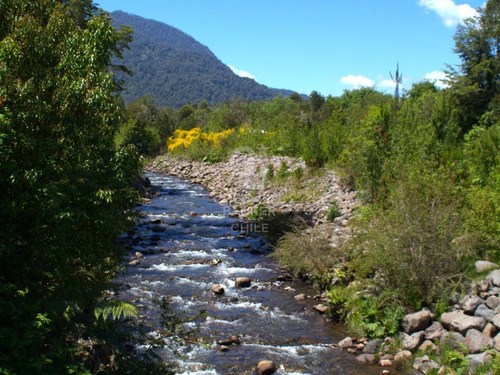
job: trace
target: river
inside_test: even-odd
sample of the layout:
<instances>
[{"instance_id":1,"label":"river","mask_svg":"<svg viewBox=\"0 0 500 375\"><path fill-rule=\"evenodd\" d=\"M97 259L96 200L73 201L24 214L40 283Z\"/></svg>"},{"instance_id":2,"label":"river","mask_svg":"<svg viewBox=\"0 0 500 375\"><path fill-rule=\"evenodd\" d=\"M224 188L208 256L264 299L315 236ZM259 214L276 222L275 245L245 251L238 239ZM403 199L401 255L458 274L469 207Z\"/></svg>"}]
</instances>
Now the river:
<instances>
[{"instance_id":1,"label":"river","mask_svg":"<svg viewBox=\"0 0 500 375\"><path fill-rule=\"evenodd\" d=\"M160 196L140 208L141 219L133 230L126 235L127 241L134 245L129 248L129 260L137 256L141 258L117 281L126 286L120 293L121 298L133 301L139 308L140 317L153 335L160 329L158 300L164 298L175 313L183 317L192 316L192 320L182 323L183 329L192 333L188 343L183 345L165 340L169 345L157 353L167 361L176 361L179 374L251 374L260 360L273 360L278 366L277 374L380 374L380 367L357 364L353 355L332 346L346 336L342 326L328 321L312 308L318 301L313 298L297 300L293 297L302 293L312 297L316 294L309 285L300 281L283 280L281 270L269 256L272 250L265 238L259 232L243 233L238 227L239 219L229 214L231 209L212 200L204 188L176 177L159 174L147 174ZM238 277L251 277L252 285L246 288L237 288L234 281ZM217 296L212 290L214 283L223 286L225 293ZM230 336L238 336L237 343L231 343Z\"/></svg>"}]
</instances>

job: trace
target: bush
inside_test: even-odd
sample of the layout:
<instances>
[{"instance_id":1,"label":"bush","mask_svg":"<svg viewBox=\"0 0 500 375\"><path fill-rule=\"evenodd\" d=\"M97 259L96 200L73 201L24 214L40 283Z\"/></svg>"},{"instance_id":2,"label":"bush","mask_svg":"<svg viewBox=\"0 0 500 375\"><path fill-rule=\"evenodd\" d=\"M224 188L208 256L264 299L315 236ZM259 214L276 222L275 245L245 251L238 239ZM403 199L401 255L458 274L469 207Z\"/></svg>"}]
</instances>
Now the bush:
<instances>
[{"instance_id":1,"label":"bush","mask_svg":"<svg viewBox=\"0 0 500 375\"><path fill-rule=\"evenodd\" d=\"M343 253L337 251L330 245L329 234L322 229L311 228L304 230L300 227L295 227L293 231L285 234L278 242L273 257L277 258L279 262L288 268L297 276L303 276L309 273L318 274L328 273L329 269L342 261L344 257Z\"/></svg>"},{"instance_id":2,"label":"bush","mask_svg":"<svg viewBox=\"0 0 500 375\"><path fill-rule=\"evenodd\" d=\"M326 217L328 221L333 222L335 219L336 218L341 216L342 214L337 201L333 201L330 206L326 212Z\"/></svg>"}]
</instances>

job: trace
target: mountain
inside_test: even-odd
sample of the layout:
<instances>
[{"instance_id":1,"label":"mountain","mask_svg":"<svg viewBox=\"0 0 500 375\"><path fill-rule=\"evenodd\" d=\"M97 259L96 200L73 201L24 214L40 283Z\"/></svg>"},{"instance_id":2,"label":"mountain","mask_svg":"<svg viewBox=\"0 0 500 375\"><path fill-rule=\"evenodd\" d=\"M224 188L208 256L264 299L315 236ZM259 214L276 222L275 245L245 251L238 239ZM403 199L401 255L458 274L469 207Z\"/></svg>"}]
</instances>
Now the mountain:
<instances>
[{"instance_id":1,"label":"mountain","mask_svg":"<svg viewBox=\"0 0 500 375\"><path fill-rule=\"evenodd\" d=\"M228 66L223 63L205 46L190 36L175 28L157 21L147 19L120 11L116 11L111 14L115 26L128 25L134 30L133 39L129 49L123 52L124 59L116 62L125 66L134 73L131 77L117 71L117 77L126 81L125 90L121 93L124 100L128 103L136 100L145 95L150 95L155 99L155 103L162 106L178 108L187 103L197 103L204 99L213 105L232 98L242 98L250 101L271 99L279 95L288 96L293 92L289 90L272 89L251 79L237 76Z\"/></svg>"}]
</instances>

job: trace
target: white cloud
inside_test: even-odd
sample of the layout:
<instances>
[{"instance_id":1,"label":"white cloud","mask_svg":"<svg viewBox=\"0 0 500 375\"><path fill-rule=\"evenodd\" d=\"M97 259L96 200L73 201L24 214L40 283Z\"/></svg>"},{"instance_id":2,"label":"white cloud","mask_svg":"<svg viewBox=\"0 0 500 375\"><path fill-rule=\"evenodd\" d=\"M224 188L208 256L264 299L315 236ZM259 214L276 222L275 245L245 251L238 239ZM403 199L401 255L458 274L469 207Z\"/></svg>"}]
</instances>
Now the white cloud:
<instances>
[{"instance_id":1,"label":"white cloud","mask_svg":"<svg viewBox=\"0 0 500 375\"><path fill-rule=\"evenodd\" d=\"M437 86L441 88L449 87L447 86L449 85L445 82L446 76L445 72L440 71L433 71L424 75L424 79L428 80L432 82Z\"/></svg>"},{"instance_id":2,"label":"white cloud","mask_svg":"<svg viewBox=\"0 0 500 375\"><path fill-rule=\"evenodd\" d=\"M394 81L390 79L384 79L380 81L377 84L378 87L389 88L395 88L395 86L396 86Z\"/></svg>"},{"instance_id":3,"label":"white cloud","mask_svg":"<svg viewBox=\"0 0 500 375\"><path fill-rule=\"evenodd\" d=\"M349 74L349 75L342 77L341 76L340 82L346 85L347 85L351 86L355 88L364 87L371 87L375 85L375 82L368 78L360 75L356 76Z\"/></svg>"},{"instance_id":4,"label":"white cloud","mask_svg":"<svg viewBox=\"0 0 500 375\"><path fill-rule=\"evenodd\" d=\"M251 74L245 71L241 70L238 69L230 65L227 65L233 72L234 73L239 76L245 78L249 78L255 80L257 79Z\"/></svg>"},{"instance_id":5,"label":"white cloud","mask_svg":"<svg viewBox=\"0 0 500 375\"><path fill-rule=\"evenodd\" d=\"M418 0L418 5L425 7L431 10L436 12L443 20L444 24L448 27L456 27L459 23L463 23L464 19L476 16L477 12L474 8L467 4L457 4L452 0Z\"/></svg>"}]
</instances>

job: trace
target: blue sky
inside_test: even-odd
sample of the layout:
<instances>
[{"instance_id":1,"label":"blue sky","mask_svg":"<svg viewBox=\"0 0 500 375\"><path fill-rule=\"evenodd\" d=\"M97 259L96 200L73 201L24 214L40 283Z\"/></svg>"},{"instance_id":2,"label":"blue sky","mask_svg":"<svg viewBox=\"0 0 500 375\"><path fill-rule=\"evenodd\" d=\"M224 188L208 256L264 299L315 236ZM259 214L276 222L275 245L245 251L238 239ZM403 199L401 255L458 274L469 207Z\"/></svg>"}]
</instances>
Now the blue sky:
<instances>
[{"instance_id":1,"label":"blue sky","mask_svg":"<svg viewBox=\"0 0 500 375\"><path fill-rule=\"evenodd\" d=\"M284 88L307 94L315 90L325 96L342 94L343 90L363 86L375 86L379 91L392 92L393 88L389 73L394 73L397 62L404 79L403 87L408 88L414 83L426 79L440 79L447 64L454 65L459 64L459 58L453 53L455 28L466 17L474 16L476 8L484 5L485 0L343 0L255 0L249 1L221 0L96 0L98 5L108 11L120 10L169 24L183 31L211 49L216 56L240 75L253 77L257 82L276 88Z\"/></svg>"}]
</instances>

